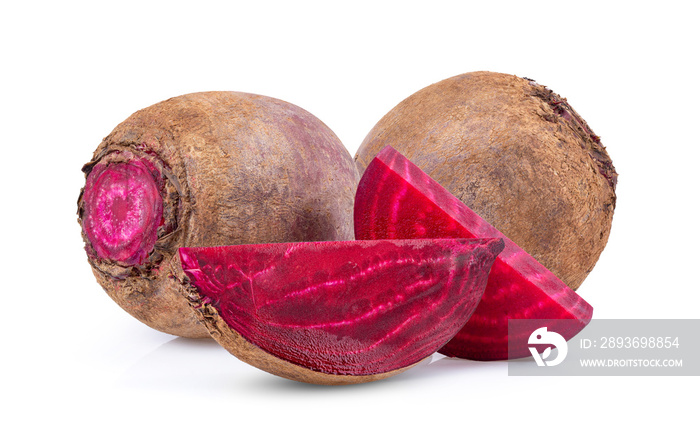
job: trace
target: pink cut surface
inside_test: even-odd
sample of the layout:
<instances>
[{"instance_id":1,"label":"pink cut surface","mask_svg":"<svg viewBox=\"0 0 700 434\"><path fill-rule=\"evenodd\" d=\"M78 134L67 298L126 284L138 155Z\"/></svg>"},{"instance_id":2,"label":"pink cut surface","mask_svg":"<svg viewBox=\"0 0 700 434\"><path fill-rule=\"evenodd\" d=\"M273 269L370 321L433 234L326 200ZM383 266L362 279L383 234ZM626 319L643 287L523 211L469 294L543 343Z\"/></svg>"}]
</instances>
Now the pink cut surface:
<instances>
[{"instance_id":1,"label":"pink cut surface","mask_svg":"<svg viewBox=\"0 0 700 434\"><path fill-rule=\"evenodd\" d=\"M339 241L226 246L220 247L180 248L180 256L184 271L199 294L202 303L213 306L228 326L250 342L278 358L317 371L339 375L367 375L392 371L418 362L441 348L466 322L482 297L490 267L504 245L501 239Z\"/></svg>"},{"instance_id":2,"label":"pink cut surface","mask_svg":"<svg viewBox=\"0 0 700 434\"><path fill-rule=\"evenodd\" d=\"M154 168L147 160L135 159L128 162L105 164L97 164L88 175L82 199L84 210L82 218L84 233L90 243L86 246L88 253L101 259L115 261L125 265L141 265L147 259L157 240L157 229L162 224L163 204L159 187L153 173Z\"/></svg>"},{"instance_id":3,"label":"pink cut surface","mask_svg":"<svg viewBox=\"0 0 700 434\"><path fill-rule=\"evenodd\" d=\"M568 340L586 326L592 317L592 307L551 272L393 148L385 147L367 168L358 186L354 212L356 239L463 238L476 238L493 237L505 239L505 247L493 265L484 296L471 318L455 337L439 351L443 355L479 360L504 360L509 358L508 337L508 319L572 319L577 321L565 321L570 326L557 330ZM510 359L530 356L527 344L529 334L523 332L522 336L512 335Z\"/></svg>"}]
</instances>

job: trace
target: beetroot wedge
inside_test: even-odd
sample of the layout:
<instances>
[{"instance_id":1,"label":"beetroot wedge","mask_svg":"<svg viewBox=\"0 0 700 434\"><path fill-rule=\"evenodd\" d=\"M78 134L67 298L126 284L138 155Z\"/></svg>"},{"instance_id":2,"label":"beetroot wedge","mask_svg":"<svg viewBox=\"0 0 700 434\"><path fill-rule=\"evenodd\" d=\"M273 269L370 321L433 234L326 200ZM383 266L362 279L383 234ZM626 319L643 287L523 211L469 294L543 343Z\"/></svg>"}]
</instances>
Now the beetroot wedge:
<instances>
[{"instance_id":1,"label":"beetroot wedge","mask_svg":"<svg viewBox=\"0 0 700 434\"><path fill-rule=\"evenodd\" d=\"M438 352L448 356L479 360L500 360L530 356L527 344L529 335L513 336L510 355L508 345L508 319L550 319L566 326L556 329L567 341L587 325L592 315L592 307L541 264L483 219L393 148L385 147L367 168L359 184L355 202L354 217L356 239L448 238L496 237L505 239L505 248L493 265L484 296L471 318L462 330ZM575 321L559 321L563 319Z\"/></svg>"},{"instance_id":2,"label":"beetroot wedge","mask_svg":"<svg viewBox=\"0 0 700 434\"><path fill-rule=\"evenodd\" d=\"M442 239L424 240L338 241L225 246L221 247L180 248L180 256L183 269L190 282L188 298L213 337L232 354L244 361L265 371L291 379L318 384L342 384L372 381L396 374L429 356L450 340L466 323L482 296L493 261L504 246L502 239Z\"/></svg>"}]
</instances>

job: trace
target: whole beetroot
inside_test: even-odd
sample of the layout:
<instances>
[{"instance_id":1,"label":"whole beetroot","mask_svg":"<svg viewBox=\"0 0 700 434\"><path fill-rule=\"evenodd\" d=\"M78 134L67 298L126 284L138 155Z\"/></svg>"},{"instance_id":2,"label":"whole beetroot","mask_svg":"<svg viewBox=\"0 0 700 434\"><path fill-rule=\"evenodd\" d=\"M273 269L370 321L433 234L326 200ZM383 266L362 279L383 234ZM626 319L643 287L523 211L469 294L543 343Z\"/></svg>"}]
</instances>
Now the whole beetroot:
<instances>
[{"instance_id":1,"label":"whole beetroot","mask_svg":"<svg viewBox=\"0 0 700 434\"><path fill-rule=\"evenodd\" d=\"M134 317L157 330L184 337L205 337L210 336L180 292L183 276L177 249L184 247L303 241L348 240L353 238L352 214L354 193L359 177L351 156L331 130L313 115L290 103L264 96L233 92L204 92L175 97L136 112L113 130L97 148L91 161L83 167L87 182L78 199L78 215L89 263L97 280L111 298Z\"/></svg>"},{"instance_id":2,"label":"whole beetroot","mask_svg":"<svg viewBox=\"0 0 700 434\"><path fill-rule=\"evenodd\" d=\"M610 158L599 138L564 98L530 79L492 72L473 72L450 78L424 88L401 102L380 120L365 138L355 157L359 170L363 172L371 160L387 145L392 146L491 224L530 254L573 289L578 288L595 264L608 240L616 199L617 174Z\"/></svg>"}]
</instances>

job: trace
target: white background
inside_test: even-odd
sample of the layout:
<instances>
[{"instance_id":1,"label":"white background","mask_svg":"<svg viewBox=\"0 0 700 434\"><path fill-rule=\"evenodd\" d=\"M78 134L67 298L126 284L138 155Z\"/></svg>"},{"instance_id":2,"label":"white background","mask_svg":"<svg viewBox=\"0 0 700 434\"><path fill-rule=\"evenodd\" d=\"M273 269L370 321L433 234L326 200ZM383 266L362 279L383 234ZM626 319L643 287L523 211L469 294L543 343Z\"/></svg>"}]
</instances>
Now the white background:
<instances>
[{"instance_id":1,"label":"white background","mask_svg":"<svg viewBox=\"0 0 700 434\"><path fill-rule=\"evenodd\" d=\"M95 282L83 252L75 204L84 179L80 170L102 138L132 112L172 96L203 90L234 90L263 94L289 101L313 113L334 130L352 155L374 123L405 97L434 82L468 71L489 70L533 78L564 96L602 138L619 173L618 202L609 244L579 293L595 307L595 318L698 318L698 214L698 46L700 34L693 2L538 1L504 2L324 2L147 2L5 2L0 13L0 139L2 143L2 315L0 432L197 432L213 430L224 432L324 432L407 431L496 432L671 431L685 422L696 423L698 377L508 377L506 364L440 359L385 381L350 387L319 387L289 382L247 366L210 341L191 341L154 332L118 308Z\"/></svg>"}]
</instances>

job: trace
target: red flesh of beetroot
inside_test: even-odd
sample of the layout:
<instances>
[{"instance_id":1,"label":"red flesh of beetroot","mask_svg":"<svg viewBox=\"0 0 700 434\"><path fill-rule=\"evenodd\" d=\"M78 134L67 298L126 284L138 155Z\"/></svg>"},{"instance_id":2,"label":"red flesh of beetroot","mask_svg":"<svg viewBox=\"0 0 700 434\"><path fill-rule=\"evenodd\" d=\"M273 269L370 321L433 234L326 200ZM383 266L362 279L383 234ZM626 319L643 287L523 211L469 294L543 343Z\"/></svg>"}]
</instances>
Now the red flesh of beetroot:
<instances>
[{"instance_id":1,"label":"red flesh of beetroot","mask_svg":"<svg viewBox=\"0 0 700 434\"><path fill-rule=\"evenodd\" d=\"M82 216L84 232L88 240L88 253L101 259L115 261L127 266L144 264L157 240L157 229L162 224L163 212L163 204L157 179L154 175L155 168L148 161L140 159L134 159L127 162L105 164L101 163L93 167L87 178L83 196L84 211Z\"/></svg>"},{"instance_id":2,"label":"red flesh of beetroot","mask_svg":"<svg viewBox=\"0 0 700 434\"><path fill-rule=\"evenodd\" d=\"M221 247L180 248L182 267L204 303L213 305L225 323L250 342L278 358L317 371L338 375L368 375L386 372L405 367L417 362L437 351L462 327L474 310L482 295L491 265L504 244L500 239L473 240L418 240L340 241L227 246Z\"/></svg>"},{"instance_id":3,"label":"red flesh of beetroot","mask_svg":"<svg viewBox=\"0 0 700 434\"><path fill-rule=\"evenodd\" d=\"M446 238L496 237L505 239L505 248L493 265L484 296L468 323L440 352L445 355L476 360L504 360L509 358L508 343L508 319L571 319L577 321L558 321L569 326L556 329L567 341L587 325L592 316L592 307L546 268L501 233L393 148L385 147L367 168L358 186L354 211L356 239ZM527 347L528 335L510 337L523 344L512 345L510 358L528 357L530 353Z\"/></svg>"}]
</instances>

